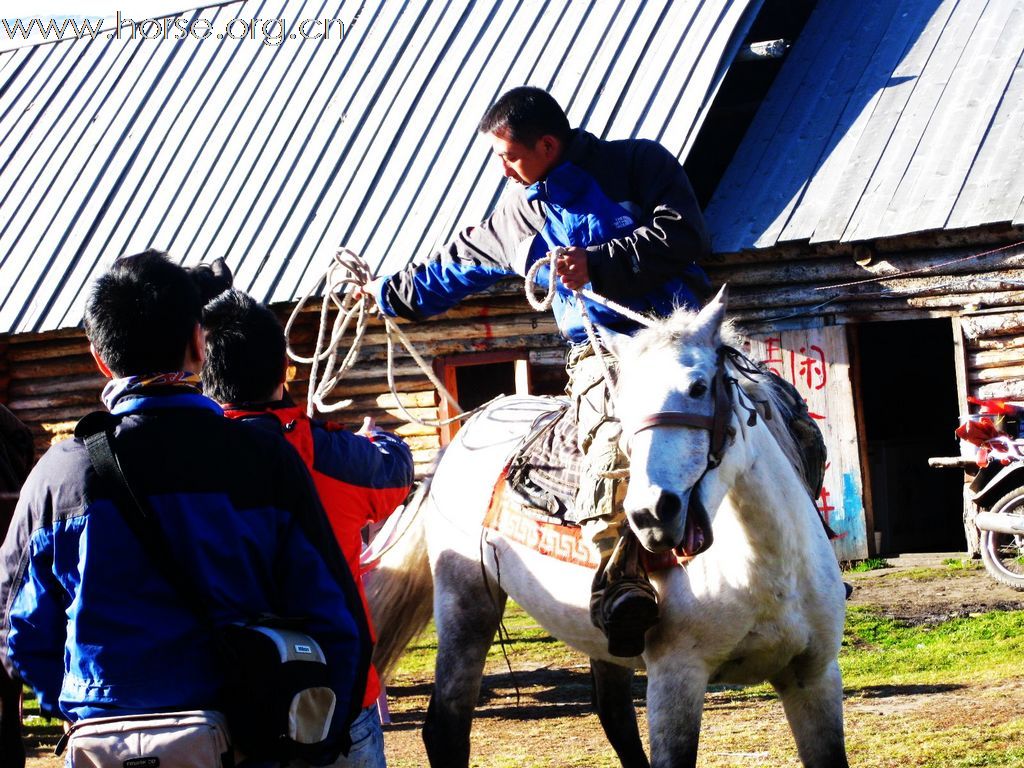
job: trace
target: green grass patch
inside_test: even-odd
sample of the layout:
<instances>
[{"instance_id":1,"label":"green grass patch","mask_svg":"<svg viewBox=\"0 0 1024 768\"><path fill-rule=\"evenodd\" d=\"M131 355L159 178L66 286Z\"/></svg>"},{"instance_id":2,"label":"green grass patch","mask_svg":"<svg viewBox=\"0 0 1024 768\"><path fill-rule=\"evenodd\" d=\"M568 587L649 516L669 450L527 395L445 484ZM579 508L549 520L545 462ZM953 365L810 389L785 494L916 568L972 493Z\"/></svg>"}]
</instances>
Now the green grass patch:
<instances>
[{"instance_id":1,"label":"green grass patch","mask_svg":"<svg viewBox=\"0 0 1024 768\"><path fill-rule=\"evenodd\" d=\"M856 562L849 567L849 571L855 573L859 573L882 569L891 568L892 566L888 561L882 558L869 558L864 560Z\"/></svg>"},{"instance_id":2,"label":"green grass patch","mask_svg":"<svg viewBox=\"0 0 1024 768\"><path fill-rule=\"evenodd\" d=\"M949 570L956 571L975 571L984 569L983 563L979 560L967 558L945 558L942 562Z\"/></svg>"},{"instance_id":3,"label":"green grass patch","mask_svg":"<svg viewBox=\"0 0 1024 768\"><path fill-rule=\"evenodd\" d=\"M840 662L847 688L854 689L868 686L945 683L950 684L998 680L1018 676L1020 668L1019 660L1024 648L1024 612L997 611L970 618L957 618L932 626L911 626L878 615L863 607L850 607Z\"/></svg>"}]
</instances>

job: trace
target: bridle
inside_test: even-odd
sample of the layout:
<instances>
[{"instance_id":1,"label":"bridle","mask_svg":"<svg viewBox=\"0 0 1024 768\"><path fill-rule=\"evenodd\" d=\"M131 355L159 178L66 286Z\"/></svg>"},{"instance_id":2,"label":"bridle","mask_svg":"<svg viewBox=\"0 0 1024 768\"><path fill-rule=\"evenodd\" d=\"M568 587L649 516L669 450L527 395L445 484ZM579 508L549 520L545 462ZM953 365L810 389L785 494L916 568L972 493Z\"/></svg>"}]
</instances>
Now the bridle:
<instances>
[{"instance_id":1,"label":"bridle","mask_svg":"<svg viewBox=\"0 0 1024 768\"><path fill-rule=\"evenodd\" d=\"M629 438L642 431L657 427L684 427L708 430L711 437L706 472L718 466L728 445L735 439L736 431L729 423L733 411L734 399L733 390L738 391L742 399L750 401L750 397L740 388L738 380L726 372L726 359L732 360L737 369L746 377L753 380L755 375L762 373L756 364L736 349L727 345L720 345L717 350L716 372L709 387L714 403L711 416L691 411L679 410L654 412L640 419L633 428ZM766 400L742 404L749 414L746 425L755 426L758 412L755 404L763 405L765 418L770 420L771 414Z\"/></svg>"}]
</instances>

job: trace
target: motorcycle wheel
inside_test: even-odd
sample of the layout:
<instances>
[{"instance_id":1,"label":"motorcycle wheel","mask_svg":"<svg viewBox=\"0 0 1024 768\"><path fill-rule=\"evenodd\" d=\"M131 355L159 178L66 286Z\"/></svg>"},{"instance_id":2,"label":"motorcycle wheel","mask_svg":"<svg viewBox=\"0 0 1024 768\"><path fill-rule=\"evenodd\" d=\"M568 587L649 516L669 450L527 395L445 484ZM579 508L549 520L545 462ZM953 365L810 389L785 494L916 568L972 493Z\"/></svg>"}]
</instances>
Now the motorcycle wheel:
<instances>
[{"instance_id":1,"label":"motorcycle wheel","mask_svg":"<svg viewBox=\"0 0 1024 768\"><path fill-rule=\"evenodd\" d=\"M1024 591L1024 537L982 530L980 540L981 555L986 569L995 580L1018 591ZM1024 488L1018 488L1005 495L991 509L992 513L1010 515L1024 519Z\"/></svg>"}]
</instances>

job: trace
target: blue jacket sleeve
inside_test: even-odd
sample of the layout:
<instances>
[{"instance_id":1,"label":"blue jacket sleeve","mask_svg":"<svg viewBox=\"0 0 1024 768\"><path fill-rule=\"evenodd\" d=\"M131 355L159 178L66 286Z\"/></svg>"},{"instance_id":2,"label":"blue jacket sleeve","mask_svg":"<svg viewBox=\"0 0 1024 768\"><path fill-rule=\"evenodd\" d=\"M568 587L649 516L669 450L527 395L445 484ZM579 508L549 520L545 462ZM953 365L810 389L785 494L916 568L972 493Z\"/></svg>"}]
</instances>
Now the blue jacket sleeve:
<instances>
[{"instance_id":1,"label":"blue jacket sleeve","mask_svg":"<svg viewBox=\"0 0 1024 768\"><path fill-rule=\"evenodd\" d=\"M65 592L53 575L54 541L52 524L33 527L32 521L43 517L31 506L41 502L31 476L23 492L0 554L3 569L0 593L3 614L0 629L4 662L9 672L25 681L36 692L42 714L47 717L60 717L59 700L64 678L64 649L66 634Z\"/></svg>"},{"instance_id":2,"label":"blue jacket sleeve","mask_svg":"<svg viewBox=\"0 0 1024 768\"><path fill-rule=\"evenodd\" d=\"M545 212L542 203L527 200L522 189L508 189L494 212L480 225L463 230L452 241L433 253L422 263L413 263L378 284L378 303L388 315L420 320L445 311L467 297L517 273L518 261L526 262L525 253L545 224Z\"/></svg>"},{"instance_id":3,"label":"blue jacket sleeve","mask_svg":"<svg viewBox=\"0 0 1024 768\"><path fill-rule=\"evenodd\" d=\"M414 465L412 453L403 439L382 430L375 430L369 438L344 430L327 428L314 422L314 469L349 487L353 496L359 499L367 510L368 521L379 521L391 513L406 497L414 479Z\"/></svg>"}]
</instances>

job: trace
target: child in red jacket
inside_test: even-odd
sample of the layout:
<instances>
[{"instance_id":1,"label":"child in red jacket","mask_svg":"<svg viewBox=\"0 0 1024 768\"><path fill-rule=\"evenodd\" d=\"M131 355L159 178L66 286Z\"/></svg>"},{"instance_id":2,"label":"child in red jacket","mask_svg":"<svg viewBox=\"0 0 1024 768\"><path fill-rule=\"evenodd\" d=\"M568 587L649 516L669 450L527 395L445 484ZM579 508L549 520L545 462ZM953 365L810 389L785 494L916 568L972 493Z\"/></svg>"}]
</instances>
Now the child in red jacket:
<instances>
[{"instance_id":1,"label":"child in red jacket","mask_svg":"<svg viewBox=\"0 0 1024 768\"><path fill-rule=\"evenodd\" d=\"M271 311L244 293L230 289L212 301L204 310L207 356L202 375L205 394L222 404L228 418L245 420L257 426L282 434L296 449L310 471L338 543L353 574L359 575L362 529L367 524L383 520L401 504L409 492L413 477L413 460L408 446L398 437L375 428L371 418L366 420L360 432L352 433L334 424L312 420L289 399L284 389L287 365L283 327ZM376 671L371 667L363 701L364 711L352 726L352 748L346 760L335 765L363 768L384 768L382 729L374 706L381 690ZM366 607L361 581L357 582Z\"/></svg>"}]
</instances>

